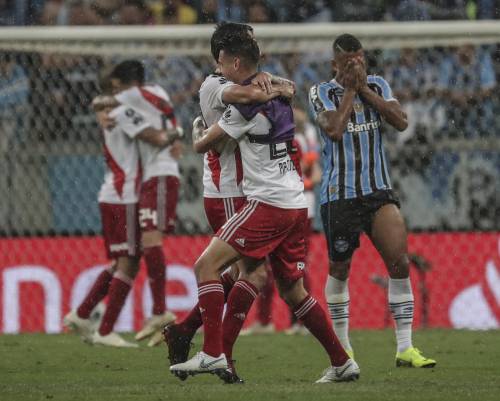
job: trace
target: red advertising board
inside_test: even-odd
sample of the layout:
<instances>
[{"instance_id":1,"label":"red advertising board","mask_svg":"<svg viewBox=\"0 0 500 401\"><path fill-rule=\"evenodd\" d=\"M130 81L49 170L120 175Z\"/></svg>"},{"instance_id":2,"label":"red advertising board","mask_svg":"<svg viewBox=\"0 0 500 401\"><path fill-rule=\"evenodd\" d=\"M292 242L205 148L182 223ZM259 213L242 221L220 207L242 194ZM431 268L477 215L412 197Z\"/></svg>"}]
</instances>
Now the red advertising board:
<instances>
[{"instance_id":1,"label":"red advertising board","mask_svg":"<svg viewBox=\"0 0 500 401\"><path fill-rule=\"evenodd\" d=\"M69 309L77 305L106 261L101 238L94 237L0 239L0 331L6 333L29 332L61 332L62 318ZM496 328L500 322L500 233L438 233L409 235L409 251L422 257L430 263L432 269L423 276L412 268L412 277L416 303L415 324L421 325L426 308L427 324L432 327ZM367 239L363 237L360 249L354 257L350 281L351 307L351 328L381 328L391 323L387 313L386 291L383 287L386 274L381 260ZM192 265L210 239L206 236L190 237L179 236L167 239L164 246L167 256L167 304L180 318L196 303L197 293ZM143 268L117 324L117 330L130 331L140 327L144 316L150 313L151 299ZM323 290L328 267L324 237L315 233L312 237L308 265L312 294L324 304ZM273 321L279 330L289 326L289 314L285 303L274 297ZM422 292L425 288L428 293L428 302L422 303ZM250 315L247 323L251 323L255 315L255 310Z\"/></svg>"}]
</instances>

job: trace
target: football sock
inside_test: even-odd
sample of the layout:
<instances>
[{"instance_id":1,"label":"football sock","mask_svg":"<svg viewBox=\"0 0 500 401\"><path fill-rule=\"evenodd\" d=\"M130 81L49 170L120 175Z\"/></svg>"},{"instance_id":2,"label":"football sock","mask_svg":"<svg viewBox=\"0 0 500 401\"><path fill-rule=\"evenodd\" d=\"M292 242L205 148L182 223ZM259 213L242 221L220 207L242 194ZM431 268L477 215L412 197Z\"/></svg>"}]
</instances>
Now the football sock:
<instances>
[{"instance_id":1,"label":"football sock","mask_svg":"<svg viewBox=\"0 0 500 401\"><path fill-rule=\"evenodd\" d=\"M153 247L148 247L144 248L144 255L146 263L148 276L153 300L153 308L152 313L155 315L160 315L164 313L166 309L165 302L165 280L166 276L165 271L165 255L161 246L155 246Z\"/></svg>"},{"instance_id":2,"label":"football sock","mask_svg":"<svg viewBox=\"0 0 500 401\"><path fill-rule=\"evenodd\" d=\"M109 287L113 276L112 270L113 269L109 268L102 271L98 276L90 290L78 308L76 312L79 317L84 319L88 319L92 311L101 300L105 297L108 292Z\"/></svg>"},{"instance_id":3,"label":"football sock","mask_svg":"<svg viewBox=\"0 0 500 401\"><path fill-rule=\"evenodd\" d=\"M325 288L325 295L330 315L335 333L345 350L353 350L349 340L349 308L350 300L348 286L348 280L342 281L328 275L327 282Z\"/></svg>"},{"instance_id":4,"label":"football sock","mask_svg":"<svg viewBox=\"0 0 500 401\"><path fill-rule=\"evenodd\" d=\"M272 306L274 291L274 283L271 275L269 272L265 286L262 289L260 295L257 300L258 306L257 310L257 314L258 322L265 326L271 323Z\"/></svg>"},{"instance_id":5,"label":"football sock","mask_svg":"<svg viewBox=\"0 0 500 401\"><path fill-rule=\"evenodd\" d=\"M258 291L254 285L247 281L239 279L235 284L228 297L226 312L223 322L223 350L228 360L232 359L232 350L238 336L248 313L252 305L258 294Z\"/></svg>"},{"instance_id":6,"label":"football sock","mask_svg":"<svg viewBox=\"0 0 500 401\"><path fill-rule=\"evenodd\" d=\"M219 280L210 280L199 284L198 288L199 306L203 323L204 333L204 337L203 352L211 356L218 357L222 352L222 319L224 304L224 292L222 284Z\"/></svg>"},{"instance_id":7,"label":"football sock","mask_svg":"<svg viewBox=\"0 0 500 401\"><path fill-rule=\"evenodd\" d=\"M112 332L115 323L119 316L133 283L133 279L121 272L119 271L114 273L109 289L109 295L107 307L105 312L98 333L104 336Z\"/></svg>"},{"instance_id":8,"label":"football sock","mask_svg":"<svg viewBox=\"0 0 500 401\"><path fill-rule=\"evenodd\" d=\"M388 288L388 300L392 315L395 322L395 328L397 343L397 351L402 352L412 346L412 328L414 305L414 299L411 285L410 278L402 279L394 279L390 278Z\"/></svg>"},{"instance_id":9,"label":"football sock","mask_svg":"<svg viewBox=\"0 0 500 401\"><path fill-rule=\"evenodd\" d=\"M198 302L195 306L184 319L181 323L178 324L178 329L186 335L192 338L196 332L202 325L203 323ZM228 270L221 275L221 282L224 290L224 294L225 300L227 300L230 292L234 285L234 281Z\"/></svg>"},{"instance_id":10,"label":"football sock","mask_svg":"<svg viewBox=\"0 0 500 401\"><path fill-rule=\"evenodd\" d=\"M294 308L294 312L297 318L301 320L305 326L311 333L321 344L329 355L332 366L342 366L349 358L335 334L328 318L325 312L315 299L308 295Z\"/></svg>"}]
</instances>

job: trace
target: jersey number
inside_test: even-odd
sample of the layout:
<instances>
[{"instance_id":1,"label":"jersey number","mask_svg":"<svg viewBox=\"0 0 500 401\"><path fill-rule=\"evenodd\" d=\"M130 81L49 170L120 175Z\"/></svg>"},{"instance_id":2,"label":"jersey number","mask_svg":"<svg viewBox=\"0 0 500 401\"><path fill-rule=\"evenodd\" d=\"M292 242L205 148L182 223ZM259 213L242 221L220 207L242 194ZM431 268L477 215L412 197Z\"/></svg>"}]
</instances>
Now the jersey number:
<instances>
[{"instance_id":1,"label":"jersey number","mask_svg":"<svg viewBox=\"0 0 500 401\"><path fill-rule=\"evenodd\" d=\"M138 113L134 110L130 108L125 111L125 115L131 119L132 119L132 123L135 125L138 125L144 122L144 117Z\"/></svg>"},{"instance_id":2,"label":"jersey number","mask_svg":"<svg viewBox=\"0 0 500 401\"><path fill-rule=\"evenodd\" d=\"M147 220L151 220L154 226L157 226L157 211L150 209L140 209L139 214L139 218L140 226L143 228L147 227Z\"/></svg>"}]
</instances>

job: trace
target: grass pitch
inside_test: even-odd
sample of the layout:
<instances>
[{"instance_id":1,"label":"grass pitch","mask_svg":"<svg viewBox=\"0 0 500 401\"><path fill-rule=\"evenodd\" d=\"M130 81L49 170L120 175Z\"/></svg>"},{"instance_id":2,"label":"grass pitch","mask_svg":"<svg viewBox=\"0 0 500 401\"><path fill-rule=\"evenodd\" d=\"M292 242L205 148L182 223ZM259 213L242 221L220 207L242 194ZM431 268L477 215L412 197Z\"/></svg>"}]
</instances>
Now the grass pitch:
<instances>
[{"instance_id":1,"label":"grass pitch","mask_svg":"<svg viewBox=\"0 0 500 401\"><path fill-rule=\"evenodd\" d=\"M353 331L352 338L357 360L361 368L361 377L358 382L320 385L313 384L328 363L323 351L311 336L286 336L282 334L239 338L235 354L239 374L247 381L245 385L224 385L213 375L200 375L181 382L167 372L166 347L130 349L116 349L86 346L73 334L0 336L0 401L32 400L153 401L176 400L258 401L385 400L500 400L500 332L477 332L432 330L415 332L414 341L428 355L439 362L435 369L422 369L394 368L394 335L392 331ZM202 338L196 337L197 350Z\"/></svg>"}]
</instances>

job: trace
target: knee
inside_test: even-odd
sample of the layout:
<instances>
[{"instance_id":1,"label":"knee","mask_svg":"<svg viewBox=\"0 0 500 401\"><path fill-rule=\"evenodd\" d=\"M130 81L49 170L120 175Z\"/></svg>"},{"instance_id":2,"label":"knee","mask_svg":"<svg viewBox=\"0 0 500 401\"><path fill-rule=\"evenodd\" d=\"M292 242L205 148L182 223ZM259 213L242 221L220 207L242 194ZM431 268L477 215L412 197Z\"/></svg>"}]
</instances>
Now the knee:
<instances>
[{"instance_id":1,"label":"knee","mask_svg":"<svg viewBox=\"0 0 500 401\"><path fill-rule=\"evenodd\" d=\"M285 283L281 282L281 284L277 279L277 285L280 296L290 308L292 308L299 304L308 294L303 285L302 279L292 283Z\"/></svg>"},{"instance_id":2,"label":"knee","mask_svg":"<svg viewBox=\"0 0 500 401\"><path fill-rule=\"evenodd\" d=\"M410 264L408 254L404 253L400 257L396 259L397 260L388 267L390 277L396 279L403 279L409 277L409 268Z\"/></svg>"},{"instance_id":3,"label":"knee","mask_svg":"<svg viewBox=\"0 0 500 401\"><path fill-rule=\"evenodd\" d=\"M350 264L351 260L350 259L346 261L330 261L329 264L329 274L333 277L339 280L346 281L349 276L350 268Z\"/></svg>"},{"instance_id":4,"label":"knee","mask_svg":"<svg viewBox=\"0 0 500 401\"><path fill-rule=\"evenodd\" d=\"M117 262L116 266L116 270L118 270L133 280L136 276L138 272L139 268L139 259L134 257L129 257L125 258L120 258Z\"/></svg>"},{"instance_id":5,"label":"knee","mask_svg":"<svg viewBox=\"0 0 500 401\"><path fill-rule=\"evenodd\" d=\"M268 277L268 273L264 265L261 265L246 278L249 282L250 282L260 291L266 285Z\"/></svg>"},{"instance_id":6,"label":"knee","mask_svg":"<svg viewBox=\"0 0 500 401\"><path fill-rule=\"evenodd\" d=\"M157 230L152 230L154 231L147 231L142 233L141 241L143 248L149 248L158 246L162 246L162 244L163 236L161 232Z\"/></svg>"}]
</instances>

